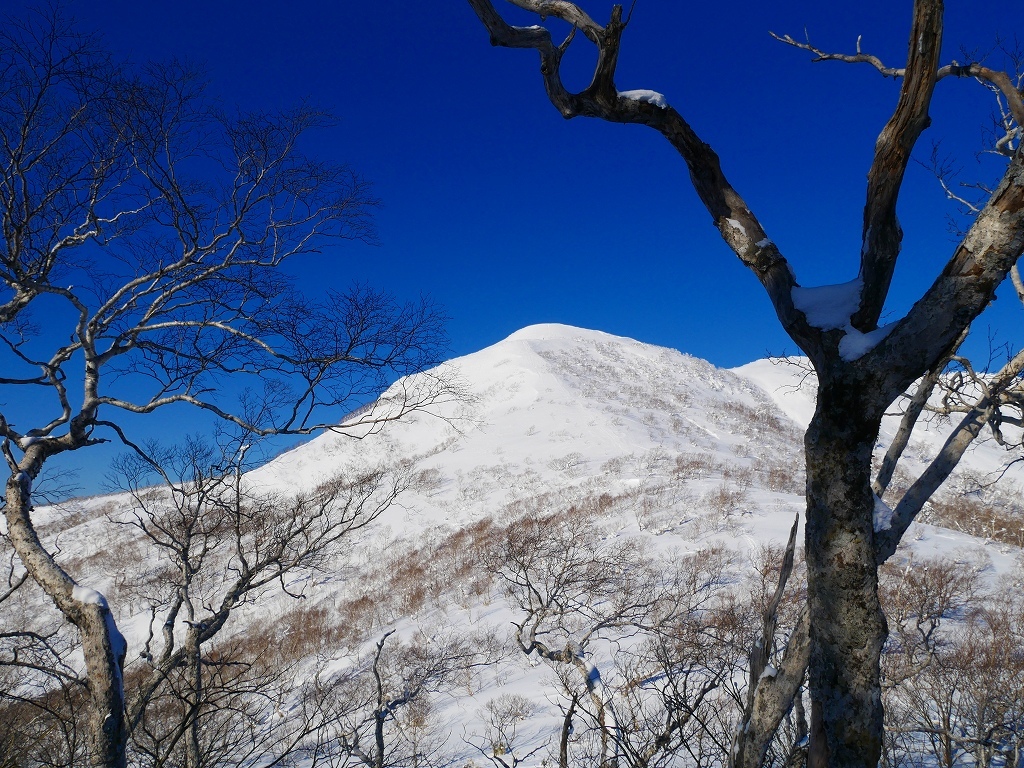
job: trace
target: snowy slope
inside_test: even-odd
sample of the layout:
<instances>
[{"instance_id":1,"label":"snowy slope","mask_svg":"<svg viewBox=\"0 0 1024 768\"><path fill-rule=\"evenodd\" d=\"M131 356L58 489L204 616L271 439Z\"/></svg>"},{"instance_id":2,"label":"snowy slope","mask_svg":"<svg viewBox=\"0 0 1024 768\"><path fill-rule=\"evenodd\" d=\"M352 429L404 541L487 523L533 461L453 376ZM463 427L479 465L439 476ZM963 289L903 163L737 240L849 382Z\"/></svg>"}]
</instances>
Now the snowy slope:
<instances>
[{"instance_id":1,"label":"snowy slope","mask_svg":"<svg viewBox=\"0 0 1024 768\"><path fill-rule=\"evenodd\" d=\"M514 616L498 587L441 560L451 556L453 537L475 525L505 526L526 514L551 514L575 506L590 509L608 541L640 539L652 553L687 553L719 542L738 552L738 563L766 542L782 543L802 505L802 431L813 412L813 386L799 366L760 361L729 371L679 352L603 333L557 325L536 325L521 330L489 348L448 362L447 371L457 375L472 398L415 415L359 440L343 434L326 434L282 455L247 477L254 487L278 493L298 493L339 474L412 460L418 482L373 524L350 537L329 568L296 577L289 587L307 596L300 604L279 592L269 592L257 606L245 606L232 617L231 634L279 632L292 612L320 607L328 616L345 615L350 623L336 648L319 649L321 668L340 669L365 657L374 640L393 627L405 638L424 628L471 626L506 634ZM133 560L153 556L130 530L111 522L123 514L123 496L68 503L55 510L39 510L47 531L81 581L106 593L130 645L129 660L142 644L149 621L148 604L130 591ZM540 705L523 729L525 745L538 745L549 739L559 717L552 675L544 666L513 653L481 676L471 692L439 698L437 706L454 750L467 759L475 753L466 738L480 733L480 709L499 693L529 693ZM907 536L922 555L949 552L991 565L994 572L1009 572L1020 551L940 528L918 525ZM965 458L969 479L951 485L960 490L1003 467L1005 457L997 447L983 443ZM949 426L936 423L915 437L907 460L913 475L942 442ZM1002 500L1018 495L1023 479L1015 467L994 493ZM883 447L898 423L896 416L887 421L878 443ZM400 582L397 576L419 559L427 563ZM413 597L408 580L420 580L423 594ZM610 657L597 655L592 662L603 671ZM61 519L76 523L54 538ZM357 615L354 607L370 601L375 607Z\"/></svg>"},{"instance_id":2,"label":"snowy slope","mask_svg":"<svg viewBox=\"0 0 1024 768\"><path fill-rule=\"evenodd\" d=\"M759 455L786 462L798 457L801 426L780 411L759 381L674 351L599 332L554 325L528 326L492 347L448 363L470 389L475 402L446 410L442 417L418 414L360 442L329 433L281 457L252 475L269 488L302 487L312 480L329 476L337 467L353 461L370 464L396 456L423 456L417 467L437 470L444 479L429 497L406 499L404 514L390 517L388 523L407 533L441 523L464 524L542 488L560 492L570 500L599 488L609 491L640 482L681 453L697 453L746 466L755 464Z\"/></svg>"},{"instance_id":3,"label":"snowy slope","mask_svg":"<svg viewBox=\"0 0 1024 768\"><path fill-rule=\"evenodd\" d=\"M761 360L733 369L735 373L761 388L781 410L803 428L809 423L814 411L814 375L807 371L807 361L795 358L789 363L783 360ZM928 422L915 431L909 447L908 466L918 472L943 443L957 417L938 417L925 414L921 421ZM987 431L972 447L961 462L962 468L991 477L1002 476L1008 460L1007 452L987 436ZM884 419L877 447L882 451L889 445L899 426L898 402L890 410L890 414ZM1024 473L1018 465L1007 469L1011 488L1024 482Z\"/></svg>"}]
</instances>

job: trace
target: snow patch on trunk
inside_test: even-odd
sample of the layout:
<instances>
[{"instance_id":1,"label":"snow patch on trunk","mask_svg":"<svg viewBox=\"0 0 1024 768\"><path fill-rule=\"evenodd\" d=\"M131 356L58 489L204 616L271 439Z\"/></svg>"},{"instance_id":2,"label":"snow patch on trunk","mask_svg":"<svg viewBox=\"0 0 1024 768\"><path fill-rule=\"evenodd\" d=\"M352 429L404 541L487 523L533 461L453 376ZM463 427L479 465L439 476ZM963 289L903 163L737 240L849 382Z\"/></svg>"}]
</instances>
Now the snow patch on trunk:
<instances>
[{"instance_id":1,"label":"snow patch on trunk","mask_svg":"<svg viewBox=\"0 0 1024 768\"><path fill-rule=\"evenodd\" d=\"M742 223L735 219L731 218L727 218L725 221L728 225L741 234L741 235L746 236L746 232L745 228Z\"/></svg>"},{"instance_id":2,"label":"snow patch on trunk","mask_svg":"<svg viewBox=\"0 0 1024 768\"><path fill-rule=\"evenodd\" d=\"M885 531L890 529L892 524L893 509L888 506L879 496L875 495L874 497L873 528L875 532Z\"/></svg>"},{"instance_id":3,"label":"snow patch on trunk","mask_svg":"<svg viewBox=\"0 0 1024 768\"><path fill-rule=\"evenodd\" d=\"M895 322L866 333L860 331L853 327L850 320L859 307L863 280L859 277L847 283L806 288L799 286L792 287L792 296L794 307L804 313L809 324L824 331L841 330L845 333L839 344L840 357L847 362L855 361L873 349L895 328Z\"/></svg>"},{"instance_id":4,"label":"snow patch on trunk","mask_svg":"<svg viewBox=\"0 0 1024 768\"><path fill-rule=\"evenodd\" d=\"M663 94L652 90L642 89L631 90L618 92L618 96L625 99L649 103L662 109L667 109L669 105L666 98Z\"/></svg>"},{"instance_id":5,"label":"snow patch on trunk","mask_svg":"<svg viewBox=\"0 0 1024 768\"><path fill-rule=\"evenodd\" d=\"M770 679L774 678L778 675L778 671L775 667L771 665L767 665L761 674L758 680Z\"/></svg>"},{"instance_id":6,"label":"snow patch on trunk","mask_svg":"<svg viewBox=\"0 0 1024 768\"><path fill-rule=\"evenodd\" d=\"M824 331L843 329L848 326L852 315L858 309L863 282L859 277L847 283L814 287L793 286L792 295L794 307L804 313L810 324Z\"/></svg>"},{"instance_id":7,"label":"snow patch on trunk","mask_svg":"<svg viewBox=\"0 0 1024 768\"><path fill-rule=\"evenodd\" d=\"M892 323L867 333L859 332L851 326L847 326L845 335L841 340L839 346L840 357L847 362L851 362L870 352L874 347L888 336L896 324Z\"/></svg>"},{"instance_id":8,"label":"snow patch on trunk","mask_svg":"<svg viewBox=\"0 0 1024 768\"><path fill-rule=\"evenodd\" d=\"M109 607L105 596L99 592L90 588L77 585L72 589L72 599L85 604L98 605L109 610Z\"/></svg>"}]
</instances>

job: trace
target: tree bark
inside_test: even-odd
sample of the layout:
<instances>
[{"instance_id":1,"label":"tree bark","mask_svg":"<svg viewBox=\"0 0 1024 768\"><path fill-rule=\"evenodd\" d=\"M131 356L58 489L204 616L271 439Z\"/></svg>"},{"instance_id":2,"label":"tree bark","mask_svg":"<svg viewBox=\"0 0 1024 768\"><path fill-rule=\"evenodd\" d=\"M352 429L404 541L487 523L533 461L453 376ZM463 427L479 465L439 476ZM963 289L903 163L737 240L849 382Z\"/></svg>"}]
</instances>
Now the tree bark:
<instances>
[{"instance_id":1,"label":"tree bark","mask_svg":"<svg viewBox=\"0 0 1024 768\"><path fill-rule=\"evenodd\" d=\"M874 497L871 487L871 457L882 414L869 390L852 374L835 373L831 378L819 371L819 392L816 410L805 436L807 479L806 555L810 622L810 690L812 702L811 749L808 764L814 768L829 766L857 766L876 768L881 754L883 717L879 683L880 652L887 636L887 627L879 602L874 547Z\"/></svg>"},{"instance_id":2,"label":"tree bark","mask_svg":"<svg viewBox=\"0 0 1024 768\"><path fill-rule=\"evenodd\" d=\"M186 741L186 768L201 768L200 725L199 719L203 698L202 663L202 655L198 640L196 631L190 629L190 639L188 656L189 660L192 688L188 695L189 717L187 724L188 729Z\"/></svg>"},{"instance_id":3,"label":"tree bark","mask_svg":"<svg viewBox=\"0 0 1024 768\"><path fill-rule=\"evenodd\" d=\"M107 602L100 593L80 587L55 561L42 545L31 522L31 473L26 469L9 477L6 486L6 505L4 511L10 539L22 563L31 576L69 621L78 628L82 642L88 689L91 701L87 725L89 765L95 768L126 768L126 730L122 672L126 650L124 640L117 628ZM25 464L33 463L33 457L41 464L41 459L30 449Z\"/></svg>"},{"instance_id":4,"label":"tree bark","mask_svg":"<svg viewBox=\"0 0 1024 768\"><path fill-rule=\"evenodd\" d=\"M569 740L573 727L573 718L577 704L577 697L573 695L570 705L563 717L559 743L559 768L569 768L568 748Z\"/></svg>"}]
</instances>

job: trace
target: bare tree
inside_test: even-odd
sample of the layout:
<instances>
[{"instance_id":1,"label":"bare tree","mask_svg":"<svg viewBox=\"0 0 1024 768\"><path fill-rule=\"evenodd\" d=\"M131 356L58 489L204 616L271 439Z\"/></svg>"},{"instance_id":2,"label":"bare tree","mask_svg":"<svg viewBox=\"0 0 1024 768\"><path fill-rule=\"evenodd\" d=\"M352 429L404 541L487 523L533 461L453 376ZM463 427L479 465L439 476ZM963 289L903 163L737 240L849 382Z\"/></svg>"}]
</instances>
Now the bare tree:
<instances>
[{"instance_id":1,"label":"bare tree","mask_svg":"<svg viewBox=\"0 0 1024 768\"><path fill-rule=\"evenodd\" d=\"M428 634L419 631L406 641L396 638L394 629L387 632L375 643L374 650L336 678L323 684L320 696L323 703L325 725L310 753L311 765L336 767L358 765L374 768L397 766L412 768L429 768L441 761L440 750L445 739L435 737L428 722L432 696L452 690L467 683L475 669L494 663L500 653L493 637L488 634L469 636L442 629Z\"/></svg>"},{"instance_id":2,"label":"bare tree","mask_svg":"<svg viewBox=\"0 0 1024 768\"><path fill-rule=\"evenodd\" d=\"M887 725L886 763L892 766L912 761L952 767L967 764L983 766L1020 765L1024 719L1024 629L1018 584L1003 583L987 594L980 589L979 568L947 558L933 558L914 568L888 568L883 571L884 600L894 627L883 656Z\"/></svg>"},{"instance_id":3,"label":"bare tree","mask_svg":"<svg viewBox=\"0 0 1024 768\"><path fill-rule=\"evenodd\" d=\"M612 714L615 759L608 764L640 768L652 768L684 764L707 768L723 765L730 751L730 738L737 707L728 689L741 664L740 639L746 618L731 604L703 606L698 592L693 611L682 612L672 621L648 633L636 647L617 648L613 661L616 679L622 681L608 693L606 706Z\"/></svg>"},{"instance_id":4,"label":"bare tree","mask_svg":"<svg viewBox=\"0 0 1024 768\"><path fill-rule=\"evenodd\" d=\"M739 658L733 607L723 599L729 558L723 550L711 548L677 559L671 565L646 556L636 541L605 544L588 514L574 509L560 515L523 518L507 530L504 543L493 554L488 568L501 579L515 611L515 644L524 655L539 658L553 670L565 699L558 751L559 765L625 765L637 768L666 764L681 750L696 750L707 742L720 760L729 750L727 727L715 732L714 715L728 710L718 690L737 670ZM610 647L615 649L609 664L600 657Z\"/></svg>"},{"instance_id":5,"label":"bare tree","mask_svg":"<svg viewBox=\"0 0 1024 768\"><path fill-rule=\"evenodd\" d=\"M790 633L781 663L776 667L770 663L778 651L778 633L782 603L795 563L795 549L799 518L794 523L780 564L777 582L770 598L766 600L760 612L761 626L750 649L748 667L748 684L741 717L733 736L733 745L729 751L728 762L729 767L760 766L764 761L769 747L782 718L799 699L799 689L806 675L807 629L805 624L806 611L802 614L798 624ZM795 751L806 734L806 722L801 718L789 751Z\"/></svg>"},{"instance_id":6,"label":"bare tree","mask_svg":"<svg viewBox=\"0 0 1024 768\"><path fill-rule=\"evenodd\" d=\"M330 124L330 117L308 105L278 113L223 114L205 94L200 74L181 64L150 65L134 70L122 66L57 10L6 19L0 37L0 293L0 385L6 391L0 421L0 446L9 470L3 508L10 540L29 576L81 633L90 701L90 764L124 766L125 730L122 671L126 648L104 596L76 581L43 545L33 523L34 483L54 458L111 439L129 440L118 414L148 414L175 404L188 404L257 434L301 434L338 427L339 415L363 404L393 377L420 371L436 362L442 319L429 302L404 305L363 286L316 302L298 293L280 266L337 241L372 238L370 214L374 201L365 182L348 169L304 156L300 148L303 133ZM443 378L420 377L414 384L397 385L382 403L352 416L342 427L361 434L446 397L452 390ZM40 394L20 410L16 391Z\"/></svg>"},{"instance_id":7,"label":"bare tree","mask_svg":"<svg viewBox=\"0 0 1024 768\"><path fill-rule=\"evenodd\" d=\"M133 729L129 752L130 764L154 768L185 765L206 768L249 768L293 764L307 740L321 725L317 712L302 706L303 687L295 680L299 665L283 663L267 638L234 638L205 651L196 675L192 667L169 671L159 689L148 698L141 720ZM202 682L197 700L196 676ZM137 680L139 676L128 673L128 681Z\"/></svg>"},{"instance_id":8,"label":"bare tree","mask_svg":"<svg viewBox=\"0 0 1024 768\"><path fill-rule=\"evenodd\" d=\"M611 759L614 745L602 678L593 658L594 646L613 637L634 633L653 617L662 596L658 589L658 578L642 559L634 541L610 547L603 547L589 518L574 509L567 514L542 518L529 516L507 530L504 544L496 551L488 568L500 578L518 614L515 624L515 644L526 656L535 656L556 669L568 694L580 709L584 698L589 700L601 743L598 765Z\"/></svg>"},{"instance_id":9,"label":"bare tree","mask_svg":"<svg viewBox=\"0 0 1024 768\"><path fill-rule=\"evenodd\" d=\"M1009 463L1020 461L1015 455L1020 446L1019 435L1003 434L1003 425L1020 426L1021 386L1019 376L1024 355L1012 355L996 373L984 374L975 372L970 361L951 352L920 380L900 405L902 416L897 432L881 460L871 487L877 496L889 495L896 499L891 510L879 499L878 505L889 525L914 520L936 492L951 475L967 450L982 434L987 425L996 442L1011 451ZM760 766L765 759L774 734L795 703L799 705L799 692L809 659L808 635L809 614L805 609L789 639L775 675L758 681L741 728L737 730L737 748L734 755L735 765ZM943 444L921 474L906 487L893 490L891 483L919 419L926 413L948 416L962 414ZM883 530L876 541L878 563L885 566L896 550L900 538L887 536ZM910 642L901 642L900 647L916 653L929 638L916 638ZM976 577L969 570L949 577L965 584ZM890 615L890 627L900 627L901 613ZM935 570L926 568L920 579L934 580ZM975 525L963 530L974 535L986 535ZM957 371L944 373L948 365L958 366ZM903 603L891 600L888 605L897 609ZM904 577L909 584L915 580L911 577ZM891 665L886 674L894 674Z\"/></svg>"},{"instance_id":10,"label":"bare tree","mask_svg":"<svg viewBox=\"0 0 1024 768\"><path fill-rule=\"evenodd\" d=\"M128 698L128 727L135 743L144 742L156 766L172 759L192 768L210 764L200 735L212 731L208 721L225 712L244 711L249 704L217 705L222 699L267 700L264 690L287 675L261 659L259 675L228 674L232 669L251 670L256 664L235 660L222 649L210 652L235 610L272 596L267 593L279 590L292 597L303 597L301 589L288 584L323 569L337 555L339 542L372 522L391 505L410 479L403 465L388 471L380 469L333 479L292 497L263 491L245 476L246 455L253 447L252 436L244 433L214 450L198 440L161 453L149 448L147 460L131 453L120 462L122 485L131 500L115 513L115 521L139 531L155 553L148 559L150 574L139 574L142 593L151 607L150 633L136 663L128 667L133 681ZM148 485L157 467L164 484ZM221 692L211 696L211 679Z\"/></svg>"},{"instance_id":11,"label":"bare tree","mask_svg":"<svg viewBox=\"0 0 1024 768\"><path fill-rule=\"evenodd\" d=\"M0 738L0 766L20 766L28 756L33 756L39 765L69 767L85 758L84 730L81 726L80 717L87 692L78 670L70 661L75 641L57 610L40 610L38 587L31 581L14 552L6 535L0 533L0 556L5 561L3 582L0 586L0 707L3 711L4 733Z\"/></svg>"},{"instance_id":12,"label":"bare tree","mask_svg":"<svg viewBox=\"0 0 1024 768\"><path fill-rule=\"evenodd\" d=\"M463 739L478 749L482 756L498 768L516 768L546 747L542 744L528 751L522 750L517 742L517 732L519 724L528 718L535 711L536 705L529 699L517 694L504 694L487 702L481 714L486 718L482 744L469 739Z\"/></svg>"},{"instance_id":13,"label":"bare tree","mask_svg":"<svg viewBox=\"0 0 1024 768\"><path fill-rule=\"evenodd\" d=\"M878 666L887 630L878 599L877 566L880 552L891 552L913 517L899 516L884 532L874 530L875 499L871 485L871 458L881 419L891 403L950 352L971 323L991 301L995 291L1024 250L1024 156L1014 151L1002 176L930 288L902 319L881 328L879 322L900 252L901 234L895 206L915 145L929 123L928 110L938 80L963 73L995 86L1007 107L1008 153L1024 122L1024 100L1008 78L979 65L939 65L943 10L941 0L915 0L906 65L889 73L903 80L898 105L878 138L869 172L857 279L844 286L827 288L832 311L824 311L823 291L800 286L792 268L739 193L729 184L716 154L662 95L649 91L618 92L614 80L622 36L629 22L616 4L606 25L597 24L578 4L562 0L513 0L513 4L542 17L567 21L573 32L559 45L544 25L511 26L488 0L468 0L497 46L533 49L540 54L542 78L550 100L565 118L584 116L649 126L663 135L686 162L694 187L726 244L762 283L784 329L810 359L817 373L818 405L806 434L807 502L806 544L808 577L811 731L810 759L813 766L876 766L881 754L883 717ZM559 73L563 54L579 33L598 48L592 83L576 94L566 88Z\"/></svg>"},{"instance_id":14,"label":"bare tree","mask_svg":"<svg viewBox=\"0 0 1024 768\"><path fill-rule=\"evenodd\" d=\"M901 420L895 435L881 459L871 486L890 526L908 527L938 490L950 477L969 447L988 429L993 440L1008 451L1008 464L1019 462L1022 395L1020 374L1024 363L1024 353L1010 354L997 371L990 373L977 372L970 360L955 353L966 336L965 332L958 343L923 376L898 404ZM799 704L799 690L809 658L808 637L809 615L805 610L790 638L776 676L761 681L754 691L754 712L737 732L738 746L735 757L737 765L759 766L766 755L774 733L795 703ZM893 489L891 483L914 431L925 414L961 417L923 472L906 487ZM883 566L895 552L901 538L881 533L876 542L878 563ZM939 520L940 524L958 525L969 534L987 536L979 520L964 528L962 520ZM1019 298L1024 302L1024 287L1016 265L1009 271ZM1013 533L1012 518L1000 516L1002 536ZM880 500L889 497L893 506L891 510ZM1012 435L1005 430L1006 425L1017 429ZM914 643L904 643L910 650L919 647ZM800 364L788 359L785 364Z\"/></svg>"}]
</instances>

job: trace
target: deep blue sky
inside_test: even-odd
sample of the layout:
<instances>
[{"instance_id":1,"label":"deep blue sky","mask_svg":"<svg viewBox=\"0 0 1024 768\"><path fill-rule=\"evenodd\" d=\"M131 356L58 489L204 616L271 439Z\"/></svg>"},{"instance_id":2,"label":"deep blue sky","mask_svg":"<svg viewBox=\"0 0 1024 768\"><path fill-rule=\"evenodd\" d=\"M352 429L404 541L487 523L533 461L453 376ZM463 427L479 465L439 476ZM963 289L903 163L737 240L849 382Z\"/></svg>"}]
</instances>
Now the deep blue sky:
<instances>
[{"instance_id":1,"label":"deep blue sky","mask_svg":"<svg viewBox=\"0 0 1024 768\"><path fill-rule=\"evenodd\" d=\"M682 160L650 129L560 118L543 95L535 53L491 48L484 29L463 0L332 2L82 0L70 6L87 26L98 28L115 50L136 60L188 57L206 64L212 89L229 106L286 105L304 97L340 115L340 125L315 136L318 152L349 163L373 182L384 205L378 216L379 247L344 246L335 256L300 267L312 286L365 280L409 297L428 293L448 309L453 353L472 352L530 323L560 321L672 346L729 367L795 347L779 330L760 287L722 243L690 187ZM861 34L864 47L896 65L904 61L912 3L871 0L848 3L788 2L697 3L639 0L623 44L618 87L661 90L719 153L726 172L795 267L802 284L846 281L856 274L865 176L876 136L895 103L899 85L866 66L809 62L808 55L771 40L768 30L801 36L805 27L820 47L848 51ZM913 167L903 201L906 255L893 307L905 307L939 269L953 247L943 216L950 210L929 173ZM978 83L942 81L923 149L940 136L970 172L990 105ZM1024 3L949 2L944 62L961 46L989 47L996 35L1024 31ZM589 63L589 44L580 37L574 47L582 66ZM604 20L611 5L592 1L584 6Z\"/></svg>"},{"instance_id":2,"label":"deep blue sky","mask_svg":"<svg viewBox=\"0 0 1024 768\"><path fill-rule=\"evenodd\" d=\"M472 353L528 324L561 321L674 347L727 367L796 348L781 332L761 287L725 247L690 187L684 164L664 140L648 128L560 118L544 96L534 52L495 49L465 0L343 2L242 0L68 0L84 27L98 30L117 55L135 60L188 58L206 65L212 93L227 105L248 108L286 106L304 98L339 115L340 123L310 139L315 153L346 163L371 180L384 204L377 218L379 246L348 245L292 267L311 290L365 281L406 298L430 295L450 314L451 354ZM726 173L792 263L802 285L848 281L856 275L865 180L875 140L895 104L899 86L865 65L810 63L808 55L770 39L768 31L810 36L819 47L850 52L859 34L865 49L900 67L905 59L912 3L887 0L699 3L639 0L624 38L617 85L661 91L719 153ZM952 210L928 171L912 165L901 202L905 252L891 302L893 313L906 309L939 271L955 245L944 220ZM990 96L974 81L948 79L940 83L921 155L939 138L970 175L987 180L998 173L999 161L975 165L981 127L991 112ZM987 50L998 36L1024 30L1024 3L948 2L944 62L957 57L960 45ZM981 325L1012 343L1022 312L1009 292ZM589 80L590 45L580 35L570 54L577 86ZM596 18L607 19L610 4L583 3Z\"/></svg>"}]
</instances>

